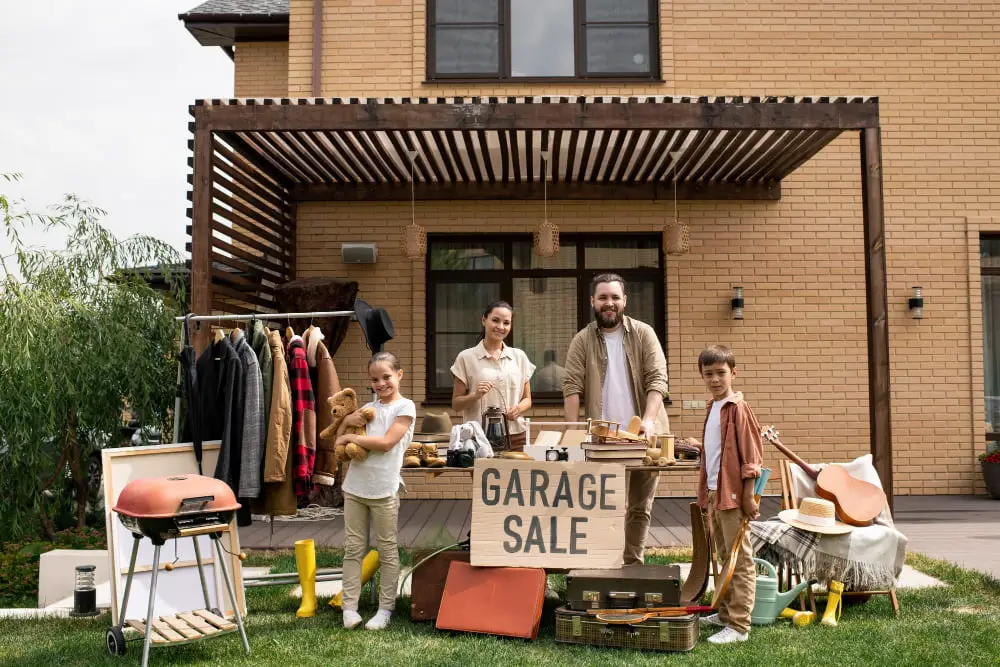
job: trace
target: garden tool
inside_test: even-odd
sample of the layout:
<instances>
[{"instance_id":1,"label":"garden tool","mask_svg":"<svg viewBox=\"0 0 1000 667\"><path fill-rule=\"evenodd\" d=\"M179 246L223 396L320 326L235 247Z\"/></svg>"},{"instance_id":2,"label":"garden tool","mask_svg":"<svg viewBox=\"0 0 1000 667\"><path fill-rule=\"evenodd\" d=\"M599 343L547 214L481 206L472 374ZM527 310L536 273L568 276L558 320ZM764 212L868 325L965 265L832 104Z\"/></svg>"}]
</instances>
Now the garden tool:
<instances>
[{"instance_id":1,"label":"garden tool","mask_svg":"<svg viewBox=\"0 0 1000 667\"><path fill-rule=\"evenodd\" d=\"M828 597L826 610L821 620L822 624L829 627L837 627L842 608L842 597L844 586L843 582L834 581L830 581L828 587Z\"/></svg>"},{"instance_id":2,"label":"garden tool","mask_svg":"<svg viewBox=\"0 0 1000 667\"><path fill-rule=\"evenodd\" d=\"M361 584L362 586L370 580L379 568L380 564L379 556L377 550L372 548L364 558L362 563ZM328 603L330 607L337 609L342 608L343 591L336 594Z\"/></svg>"},{"instance_id":3,"label":"garden tool","mask_svg":"<svg viewBox=\"0 0 1000 667\"><path fill-rule=\"evenodd\" d=\"M295 549L296 565L302 592L301 604L295 615L299 618L310 618L314 616L317 607L316 596L316 564L314 539L295 541Z\"/></svg>"},{"instance_id":4,"label":"garden tool","mask_svg":"<svg viewBox=\"0 0 1000 667\"><path fill-rule=\"evenodd\" d=\"M762 625L772 624L779 614L786 618L784 609L800 592L813 583L812 581L803 582L783 593L778 592L777 571L773 565L767 561L754 557L754 563L758 568L762 568L766 571L766 575L758 574L756 580L756 588L754 604L751 614L751 624Z\"/></svg>"}]
</instances>

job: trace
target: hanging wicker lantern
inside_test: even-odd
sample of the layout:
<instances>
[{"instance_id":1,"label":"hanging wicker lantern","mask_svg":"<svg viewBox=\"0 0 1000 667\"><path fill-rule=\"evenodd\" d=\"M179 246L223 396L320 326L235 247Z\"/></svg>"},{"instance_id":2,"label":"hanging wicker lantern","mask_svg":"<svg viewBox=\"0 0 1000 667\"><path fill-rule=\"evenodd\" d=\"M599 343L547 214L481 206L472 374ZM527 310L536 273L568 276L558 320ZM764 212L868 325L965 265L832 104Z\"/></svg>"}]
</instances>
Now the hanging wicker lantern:
<instances>
[{"instance_id":1,"label":"hanging wicker lantern","mask_svg":"<svg viewBox=\"0 0 1000 667\"><path fill-rule=\"evenodd\" d=\"M663 229L663 245L665 252L669 255L679 255L686 254L690 248L690 228L688 224L676 220L664 224Z\"/></svg>"},{"instance_id":2,"label":"hanging wicker lantern","mask_svg":"<svg viewBox=\"0 0 1000 667\"><path fill-rule=\"evenodd\" d=\"M403 250L407 258L412 259L421 259L426 255L427 245L427 240L426 229L422 226L415 223L411 223L404 228Z\"/></svg>"},{"instance_id":3,"label":"hanging wicker lantern","mask_svg":"<svg viewBox=\"0 0 1000 667\"><path fill-rule=\"evenodd\" d=\"M537 226L534 232L533 239L535 252L542 257L551 257L558 253L560 245L559 232L559 227L548 221L544 221Z\"/></svg>"}]
</instances>

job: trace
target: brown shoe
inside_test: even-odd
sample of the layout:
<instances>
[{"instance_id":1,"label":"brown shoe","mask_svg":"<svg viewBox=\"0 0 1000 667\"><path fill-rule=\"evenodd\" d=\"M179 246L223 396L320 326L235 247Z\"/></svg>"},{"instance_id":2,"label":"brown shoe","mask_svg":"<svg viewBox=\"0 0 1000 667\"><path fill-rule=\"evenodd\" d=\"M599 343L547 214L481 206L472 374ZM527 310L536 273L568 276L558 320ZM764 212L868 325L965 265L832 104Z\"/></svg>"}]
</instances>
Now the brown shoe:
<instances>
[{"instance_id":1,"label":"brown shoe","mask_svg":"<svg viewBox=\"0 0 1000 667\"><path fill-rule=\"evenodd\" d=\"M436 444L430 443L425 443L420 446L420 460L423 466L433 468L445 467L446 461L442 459L438 456Z\"/></svg>"},{"instance_id":2,"label":"brown shoe","mask_svg":"<svg viewBox=\"0 0 1000 667\"><path fill-rule=\"evenodd\" d=\"M404 456L402 467L405 468L417 468L421 467L420 450L419 446L411 446L406 449Z\"/></svg>"}]
</instances>

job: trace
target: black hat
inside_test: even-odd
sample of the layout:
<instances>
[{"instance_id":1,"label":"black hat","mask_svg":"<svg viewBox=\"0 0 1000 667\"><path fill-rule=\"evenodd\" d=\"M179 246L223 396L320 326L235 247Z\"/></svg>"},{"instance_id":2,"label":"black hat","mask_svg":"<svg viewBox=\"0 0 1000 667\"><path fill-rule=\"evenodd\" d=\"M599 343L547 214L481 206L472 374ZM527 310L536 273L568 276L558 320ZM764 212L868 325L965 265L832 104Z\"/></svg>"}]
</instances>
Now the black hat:
<instances>
[{"instance_id":1,"label":"black hat","mask_svg":"<svg viewBox=\"0 0 1000 667\"><path fill-rule=\"evenodd\" d=\"M356 316L368 347L373 354L381 352L385 343L394 338L394 327L387 311L382 308L372 308L368 303L361 299L356 299L354 308Z\"/></svg>"}]
</instances>

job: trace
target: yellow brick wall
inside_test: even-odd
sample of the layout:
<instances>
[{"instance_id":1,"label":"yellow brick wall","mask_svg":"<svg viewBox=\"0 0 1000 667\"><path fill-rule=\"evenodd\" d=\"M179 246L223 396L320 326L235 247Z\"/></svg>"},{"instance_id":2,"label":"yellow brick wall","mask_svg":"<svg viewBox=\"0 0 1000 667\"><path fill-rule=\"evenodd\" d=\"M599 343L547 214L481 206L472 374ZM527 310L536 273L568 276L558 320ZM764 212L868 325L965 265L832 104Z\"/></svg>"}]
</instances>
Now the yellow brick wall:
<instances>
[{"instance_id":1,"label":"yellow brick wall","mask_svg":"<svg viewBox=\"0 0 1000 667\"><path fill-rule=\"evenodd\" d=\"M283 97L288 95L288 58L289 46L287 42L242 42L235 45L234 82L234 89L236 97Z\"/></svg>"},{"instance_id":2,"label":"yellow brick wall","mask_svg":"<svg viewBox=\"0 0 1000 667\"><path fill-rule=\"evenodd\" d=\"M964 493L982 490L975 453L982 450L982 345L977 275L971 270L977 226L967 220L997 219L1000 135L996 114L1000 81L997 3L888 1L850 4L822 2L661 2L662 85L424 84L424 0L342 0L324 3L323 95L328 96L405 96L590 94L763 95L878 95L881 102L886 221L895 481L897 494ZM858 140L853 134L842 137L785 182L780 203L682 202L679 213L692 224L692 253L669 261L666 275L674 433L691 436L700 430L701 411L680 410L681 400L704 397L694 360L701 345L722 341L735 349L742 373L739 382L763 422L776 422L787 442L809 460L845 459L869 449L864 289ZM424 389L424 268L403 258L397 241L410 214L404 204L304 204L299 208L299 275L336 275L359 280L364 297L390 310L399 334L388 348L400 353L408 371L404 391L419 402ZM417 217L430 231L526 231L539 216L537 202L421 202ZM565 231L656 230L671 212L664 202L552 202L550 215ZM292 0L288 87L291 96L310 94L312 2ZM346 240L379 242L380 260L375 267L344 267L339 260L339 243ZM359 335L354 330L336 361L348 383L362 384L365 370ZM732 284L746 286L746 321L736 323L727 316ZM926 305L922 322L909 319L906 304L912 284L923 286ZM675 475L660 490L689 494L693 475ZM559 413L535 409L535 416Z\"/></svg>"}]
</instances>

